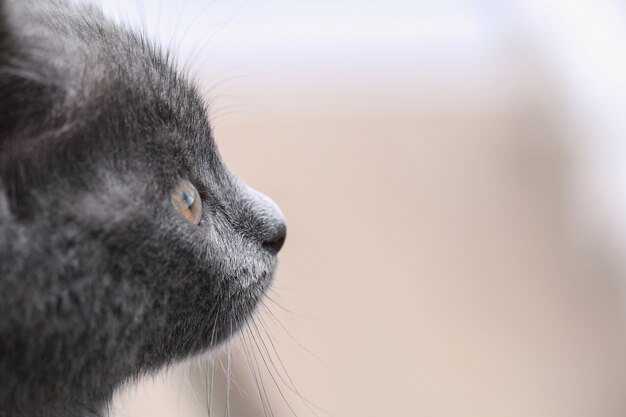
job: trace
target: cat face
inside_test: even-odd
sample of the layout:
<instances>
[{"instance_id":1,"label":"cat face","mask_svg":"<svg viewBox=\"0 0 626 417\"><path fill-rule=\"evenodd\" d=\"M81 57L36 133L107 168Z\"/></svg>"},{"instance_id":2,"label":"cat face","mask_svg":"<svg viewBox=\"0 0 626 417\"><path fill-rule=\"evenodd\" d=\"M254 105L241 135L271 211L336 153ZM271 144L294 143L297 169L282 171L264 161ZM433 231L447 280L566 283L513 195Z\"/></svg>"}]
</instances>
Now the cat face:
<instances>
[{"instance_id":1,"label":"cat face","mask_svg":"<svg viewBox=\"0 0 626 417\"><path fill-rule=\"evenodd\" d=\"M202 99L192 84L174 70L168 58L143 38L114 26L93 8L73 8L55 1L0 1L0 374L0 416L98 415L116 387L128 379L215 346L235 332L252 313L270 283L287 230L281 212L271 200L242 183L228 171L218 153Z\"/></svg>"}]
</instances>

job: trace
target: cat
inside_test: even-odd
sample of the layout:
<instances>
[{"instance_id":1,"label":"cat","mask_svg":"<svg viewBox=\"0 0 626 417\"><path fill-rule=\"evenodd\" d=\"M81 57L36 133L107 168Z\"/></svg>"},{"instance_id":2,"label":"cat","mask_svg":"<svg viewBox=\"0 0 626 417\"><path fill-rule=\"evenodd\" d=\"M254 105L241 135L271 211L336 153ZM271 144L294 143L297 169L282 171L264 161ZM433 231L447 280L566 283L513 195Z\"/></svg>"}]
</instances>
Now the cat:
<instances>
[{"instance_id":1,"label":"cat","mask_svg":"<svg viewBox=\"0 0 626 417\"><path fill-rule=\"evenodd\" d=\"M97 7L52 0L0 0L0 417L104 417L113 394L125 382L215 347L233 335L253 312L270 284L287 231L282 213L271 200L240 182L225 166L217 150L204 101L195 86L176 70L171 56L140 35L107 20Z\"/></svg>"}]
</instances>

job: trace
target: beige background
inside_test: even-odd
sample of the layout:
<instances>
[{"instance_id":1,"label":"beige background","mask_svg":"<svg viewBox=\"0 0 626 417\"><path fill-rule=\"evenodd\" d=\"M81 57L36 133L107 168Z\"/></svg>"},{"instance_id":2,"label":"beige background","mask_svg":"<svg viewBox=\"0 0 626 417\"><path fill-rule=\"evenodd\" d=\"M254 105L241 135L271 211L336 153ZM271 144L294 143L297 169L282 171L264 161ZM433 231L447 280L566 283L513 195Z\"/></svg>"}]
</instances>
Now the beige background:
<instances>
[{"instance_id":1,"label":"beige background","mask_svg":"<svg viewBox=\"0 0 626 417\"><path fill-rule=\"evenodd\" d=\"M209 47L193 49L194 41L176 41L181 51L189 53L198 79L213 101L214 129L222 154L233 171L282 206L290 228L274 286L256 321L262 341L256 347L248 334L231 346L234 381L230 399L233 416L263 416L263 407L243 350L255 353L274 416L328 416L519 416L616 417L626 415L626 335L619 220L603 208L619 207L619 172L590 169L610 166L589 156L620 154L622 142L604 140L625 130L619 122L601 135L589 108L610 115L609 101L588 102L584 83L563 70L572 59L586 60L585 46L556 58L549 45L563 51L559 36L571 36L577 21L563 13L561 34L546 40L534 22L544 16L534 2L511 2L511 8L492 8L479 1L360 3L216 3L206 10L202 2L189 1L184 8L175 3L105 6L129 15L138 12L167 45L165 17L182 39L207 39ZM114 416L206 416L206 377L215 372L213 416L225 414L223 368L228 368L228 355L197 359L120 393ZM268 364L283 394L278 393L264 363ZM156 26L158 9L163 20Z\"/></svg>"}]
</instances>

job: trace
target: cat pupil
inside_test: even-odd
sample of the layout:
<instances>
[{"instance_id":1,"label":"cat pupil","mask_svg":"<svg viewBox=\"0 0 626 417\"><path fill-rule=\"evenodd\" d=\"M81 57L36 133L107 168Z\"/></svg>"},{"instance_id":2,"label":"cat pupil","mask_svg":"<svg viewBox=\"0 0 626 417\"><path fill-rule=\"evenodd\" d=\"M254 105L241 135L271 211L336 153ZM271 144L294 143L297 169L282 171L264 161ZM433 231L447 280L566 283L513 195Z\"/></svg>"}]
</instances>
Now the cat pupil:
<instances>
[{"instance_id":1,"label":"cat pupil","mask_svg":"<svg viewBox=\"0 0 626 417\"><path fill-rule=\"evenodd\" d=\"M184 218L197 225L201 216L202 208L200 197L195 187L187 180L181 180L171 194L171 201L174 207Z\"/></svg>"},{"instance_id":2,"label":"cat pupil","mask_svg":"<svg viewBox=\"0 0 626 417\"><path fill-rule=\"evenodd\" d=\"M191 207L193 204L194 200L193 196L190 196L187 192L183 191L182 194L182 200L184 203L187 209L191 209Z\"/></svg>"}]
</instances>

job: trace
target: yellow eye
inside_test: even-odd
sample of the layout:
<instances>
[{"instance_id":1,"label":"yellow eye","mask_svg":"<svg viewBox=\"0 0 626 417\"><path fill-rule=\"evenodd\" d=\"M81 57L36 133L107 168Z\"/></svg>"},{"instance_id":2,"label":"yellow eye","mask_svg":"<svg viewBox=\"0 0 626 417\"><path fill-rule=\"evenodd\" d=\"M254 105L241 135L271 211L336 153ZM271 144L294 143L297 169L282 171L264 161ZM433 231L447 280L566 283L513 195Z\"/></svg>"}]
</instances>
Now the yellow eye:
<instances>
[{"instance_id":1,"label":"yellow eye","mask_svg":"<svg viewBox=\"0 0 626 417\"><path fill-rule=\"evenodd\" d=\"M172 192L171 197L171 201L175 209L187 220L194 224L198 224L200 220L202 211L202 206L199 194L197 190L190 181L182 179L176 186Z\"/></svg>"}]
</instances>

